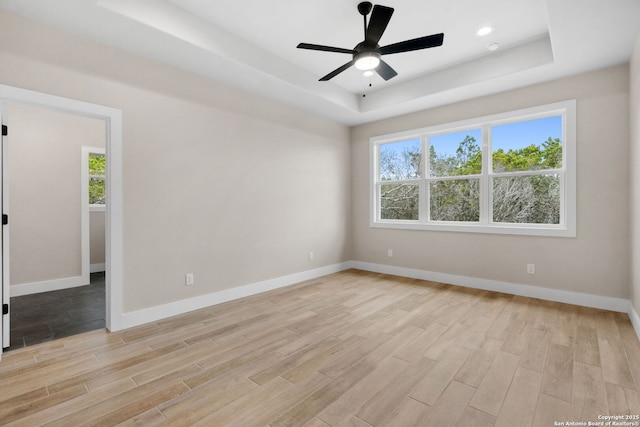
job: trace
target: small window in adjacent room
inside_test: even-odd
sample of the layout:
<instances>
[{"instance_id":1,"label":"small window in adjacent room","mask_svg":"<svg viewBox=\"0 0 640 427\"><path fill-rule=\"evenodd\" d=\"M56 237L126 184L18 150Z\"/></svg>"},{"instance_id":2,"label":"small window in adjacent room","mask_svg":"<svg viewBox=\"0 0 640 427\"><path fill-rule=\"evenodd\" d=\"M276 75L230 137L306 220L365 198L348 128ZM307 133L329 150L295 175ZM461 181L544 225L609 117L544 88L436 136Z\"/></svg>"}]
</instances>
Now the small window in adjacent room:
<instances>
[{"instance_id":1,"label":"small window in adjacent room","mask_svg":"<svg viewBox=\"0 0 640 427\"><path fill-rule=\"evenodd\" d=\"M88 168L88 174L86 178L88 181L87 185L88 191L88 200L90 208L90 211L105 211L106 207L106 159L104 149L96 148L86 148L86 160Z\"/></svg>"},{"instance_id":2,"label":"small window in adjacent room","mask_svg":"<svg viewBox=\"0 0 640 427\"><path fill-rule=\"evenodd\" d=\"M575 233L575 100L384 136L371 138L372 183L371 226L377 227L574 237Z\"/></svg>"}]
</instances>

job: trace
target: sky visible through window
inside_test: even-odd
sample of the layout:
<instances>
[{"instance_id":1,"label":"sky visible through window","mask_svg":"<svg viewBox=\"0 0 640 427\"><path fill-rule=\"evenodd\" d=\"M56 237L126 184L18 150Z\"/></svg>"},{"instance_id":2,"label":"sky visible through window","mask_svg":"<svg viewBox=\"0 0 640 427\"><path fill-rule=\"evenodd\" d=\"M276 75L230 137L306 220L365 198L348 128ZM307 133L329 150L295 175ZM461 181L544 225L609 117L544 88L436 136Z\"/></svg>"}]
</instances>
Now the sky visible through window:
<instances>
[{"instance_id":1,"label":"sky visible through window","mask_svg":"<svg viewBox=\"0 0 640 427\"><path fill-rule=\"evenodd\" d=\"M527 147L533 145L539 146L550 137L553 139L557 138L562 141L562 116L554 116L546 118L525 121L492 127L492 150L495 151L502 149L506 152L511 149L517 149Z\"/></svg>"},{"instance_id":2,"label":"sky visible through window","mask_svg":"<svg viewBox=\"0 0 640 427\"><path fill-rule=\"evenodd\" d=\"M482 140L482 134L481 129L470 129L463 131L433 136L429 138L429 143L435 150L438 156L451 156L455 157L457 149L462 141L468 136L475 138L476 144L481 148Z\"/></svg>"},{"instance_id":3,"label":"sky visible through window","mask_svg":"<svg viewBox=\"0 0 640 427\"><path fill-rule=\"evenodd\" d=\"M517 150L532 145L539 146L550 137L562 140L562 116L557 116L500 125L492 127L492 152L502 149L506 152L510 150ZM463 131L432 136L428 139L438 155L444 155L455 156L457 148L467 135L475 138L477 145L482 146L481 129L470 129ZM399 155L406 150L415 151L420 151L420 138L380 145L381 152L395 152Z\"/></svg>"}]
</instances>

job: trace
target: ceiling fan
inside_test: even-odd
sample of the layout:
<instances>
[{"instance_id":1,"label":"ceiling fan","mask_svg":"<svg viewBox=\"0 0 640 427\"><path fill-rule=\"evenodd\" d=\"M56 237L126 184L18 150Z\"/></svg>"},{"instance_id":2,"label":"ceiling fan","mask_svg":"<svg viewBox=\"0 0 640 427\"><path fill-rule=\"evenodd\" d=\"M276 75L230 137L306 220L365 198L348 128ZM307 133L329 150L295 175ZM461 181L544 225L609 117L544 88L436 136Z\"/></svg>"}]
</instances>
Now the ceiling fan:
<instances>
[{"instance_id":1,"label":"ceiling fan","mask_svg":"<svg viewBox=\"0 0 640 427\"><path fill-rule=\"evenodd\" d=\"M373 6L371 2L361 2L358 6L359 13L363 16L365 39L352 49L348 49L307 43L299 43L296 48L350 54L352 55L352 60L321 78L320 81L327 81L354 65L357 69L365 71L374 70L386 81L398 75L394 69L381 59L381 55L393 54L441 46L444 38L444 33L440 33L396 43L380 47L378 43L386 28L394 11L393 8L380 5ZM372 11L368 26L367 23L367 15Z\"/></svg>"}]
</instances>

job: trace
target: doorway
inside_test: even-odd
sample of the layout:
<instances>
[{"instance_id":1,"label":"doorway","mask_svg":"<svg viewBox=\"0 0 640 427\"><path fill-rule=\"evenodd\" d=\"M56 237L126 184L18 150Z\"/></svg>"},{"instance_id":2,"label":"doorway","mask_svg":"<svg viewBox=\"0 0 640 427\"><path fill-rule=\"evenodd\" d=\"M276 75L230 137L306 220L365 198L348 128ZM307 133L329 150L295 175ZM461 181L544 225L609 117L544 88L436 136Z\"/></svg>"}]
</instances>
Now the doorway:
<instances>
[{"instance_id":1,"label":"doorway","mask_svg":"<svg viewBox=\"0 0 640 427\"><path fill-rule=\"evenodd\" d=\"M121 111L112 108L7 86L0 84L0 101L2 108L2 124L8 126L8 136L3 138L3 153L7 152L7 144L11 144L11 118L7 114L7 106L12 104L33 106L100 120L104 125L105 150L107 155L106 199L107 205L105 216L106 229L105 272L105 325L107 329L114 331L122 328L122 141ZM3 230L2 255L3 265L2 295L3 303L8 305L7 315L3 310L1 336L3 347L8 347L10 343L10 300L11 292L9 264L7 261L10 257L11 247L8 243L11 239L8 227L4 225ZM5 155L2 160L2 175L3 202L2 209L4 214L10 214L11 207L6 192L8 186L7 167L11 167L11 160Z\"/></svg>"},{"instance_id":2,"label":"doorway","mask_svg":"<svg viewBox=\"0 0 640 427\"><path fill-rule=\"evenodd\" d=\"M7 158L9 209L11 214L9 271L11 315L10 350L104 327L105 310L104 283L96 273L105 271L105 184L106 180L105 155L105 124L103 120L37 106L9 103L6 108L11 134ZM101 292L88 288L102 288Z\"/></svg>"}]
</instances>

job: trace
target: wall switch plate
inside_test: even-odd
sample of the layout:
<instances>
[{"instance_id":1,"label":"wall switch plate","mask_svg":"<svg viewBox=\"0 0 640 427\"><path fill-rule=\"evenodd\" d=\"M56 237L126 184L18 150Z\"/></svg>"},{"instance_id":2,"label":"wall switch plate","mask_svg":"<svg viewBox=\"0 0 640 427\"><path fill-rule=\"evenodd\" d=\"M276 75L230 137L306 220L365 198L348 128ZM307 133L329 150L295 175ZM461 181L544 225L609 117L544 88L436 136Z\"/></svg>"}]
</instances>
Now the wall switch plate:
<instances>
[{"instance_id":1,"label":"wall switch plate","mask_svg":"<svg viewBox=\"0 0 640 427\"><path fill-rule=\"evenodd\" d=\"M527 273L530 274L535 274L535 264L527 264Z\"/></svg>"},{"instance_id":2,"label":"wall switch plate","mask_svg":"<svg viewBox=\"0 0 640 427\"><path fill-rule=\"evenodd\" d=\"M314 254L313 252L309 252L308 255L309 261L312 261L314 258Z\"/></svg>"},{"instance_id":3,"label":"wall switch plate","mask_svg":"<svg viewBox=\"0 0 640 427\"><path fill-rule=\"evenodd\" d=\"M392 249L388 249L388 257L393 257L393 251Z\"/></svg>"},{"instance_id":4,"label":"wall switch plate","mask_svg":"<svg viewBox=\"0 0 640 427\"><path fill-rule=\"evenodd\" d=\"M185 284L186 286L190 286L194 284L194 274L192 273L187 273L185 277Z\"/></svg>"}]
</instances>

